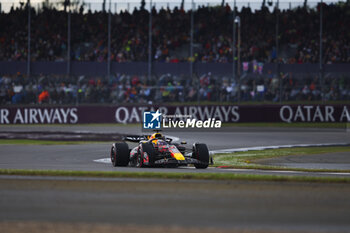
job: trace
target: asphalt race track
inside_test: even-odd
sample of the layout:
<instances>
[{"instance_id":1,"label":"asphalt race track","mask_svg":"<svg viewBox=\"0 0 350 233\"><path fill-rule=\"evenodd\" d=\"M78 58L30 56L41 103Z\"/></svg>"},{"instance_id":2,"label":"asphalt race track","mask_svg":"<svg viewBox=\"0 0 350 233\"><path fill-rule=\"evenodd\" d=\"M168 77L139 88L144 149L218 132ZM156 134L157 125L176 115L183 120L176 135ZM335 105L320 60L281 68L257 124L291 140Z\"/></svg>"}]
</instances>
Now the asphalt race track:
<instances>
[{"instance_id":1,"label":"asphalt race track","mask_svg":"<svg viewBox=\"0 0 350 233\"><path fill-rule=\"evenodd\" d=\"M0 178L0 232L156 232L260 232L350 232L350 186L347 184L272 182L171 180L151 179L96 178L2 176ZM120 171L195 172L228 172L235 173L316 176L336 176L349 177L349 173L317 173L209 168L201 171L192 168L160 169L113 168L110 163L98 163L93 161L109 157L110 143L90 144L57 146L19 145L0 145L0 168L15 169ZM209 133L197 132L171 132L171 136L187 141L189 145L197 141L207 143L210 150L216 150L260 146L332 143L350 143L349 133L344 130L309 130L305 131L261 128L256 130L242 128ZM0 128L0 133L6 131L78 131L104 133L142 133L138 127L115 126L103 126L7 126ZM349 162L347 153L337 154L339 161ZM320 162L331 163L326 158L316 158L310 162ZM288 159L299 164L293 157Z\"/></svg>"},{"instance_id":2,"label":"asphalt race track","mask_svg":"<svg viewBox=\"0 0 350 233\"><path fill-rule=\"evenodd\" d=\"M221 130L205 131L170 131L172 132L163 131L166 134L177 137L182 141L187 141L189 146L196 142L202 142L207 144L211 150L260 146L281 145L310 144L323 143L350 143L350 132L347 128L341 129L308 129L288 128L248 127L226 127ZM112 133L121 134L145 134L142 130L140 126L132 125L102 126L76 125L78 126L71 125L53 126L47 125L43 126L37 125L18 125L10 126L0 126L0 133L12 131L14 132L23 131L33 132L34 131L45 131L50 132L54 131L73 132L81 132L104 133L108 134Z\"/></svg>"},{"instance_id":3,"label":"asphalt race track","mask_svg":"<svg viewBox=\"0 0 350 233\"><path fill-rule=\"evenodd\" d=\"M34 177L8 177L0 176L0 222L16 221L24 224L30 222L48 222L53 224L64 223L113 224L113 233L125 225L137 226L139 232L156 232L147 228L151 226L161 228L163 233L173 226L179 227L176 232L187 232L187 228L200 230L194 232L208 232L200 229L207 228L214 232L222 232L226 230L237 232L349 232L350 226L349 218L350 214L350 186L341 184L324 184L230 181L231 182L209 181L190 181L139 179L68 178Z\"/></svg>"},{"instance_id":4,"label":"asphalt race track","mask_svg":"<svg viewBox=\"0 0 350 233\"><path fill-rule=\"evenodd\" d=\"M109 159L107 158L107 163L100 163L94 162L94 160L108 157L109 155L110 143L97 143L99 144L65 145L50 145L46 146L38 145L25 145L21 146L17 145L1 145L1 155L0 168L13 169L29 169L52 170L68 170L91 171L122 171L131 172L135 171L152 172L178 172L225 173L254 174L277 175L321 176L327 176L350 177L350 173L330 173L318 172L282 171L257 170L245 169L232 169L210 168L202 170L202 169L199 170L192 167L172 168L144 168L122 167L113 167L111 164Z\"/></svg>"},{"instance_id":5,"label":"asphalt race track","mask_svg":"<svg viewBox=\"0 0 350 233\"><path fill-rule=\"evenodd\" d=\"M1 157L0 164L0 168L17 169L68 170L105 171L143 171L150 172L154 171L171 172L226 172L264 174L272 174L325 176L350 176L350 174L336 174L293 172L274 171L240 170L210 168L205 170L198 170L190 168L164 169L114 168L108 163L97 163L93 160L105 159L109 162L109 156L111 143L90 143L92 144L72 145L52 145L48 146L34 145L0 145L0 151ZM252 128L238 128L226 128L221 132L171 132L171 136L175 137L182 141L186 141L189 147L195 142L201 142L206 143L211 151L238 148L246 148L260 146L293 145L308 144L337 143L350 143L350 133L344 130L316 129L303 130L299 129ZM22 132L45 131L50 132L54 131L77 132L107 133L126 134L144 134L139 126L84 126L80 125L78 126L1 126L0 132ZM339 164L332 164L330 169L341 168L350 169L349 158L346 154L338 156ZM317 158L312 162L316 164L323 161ZM323 163L326 169L328 163ZM130 144L130 148L135 145Z\"/></svg>"}]
</instances>

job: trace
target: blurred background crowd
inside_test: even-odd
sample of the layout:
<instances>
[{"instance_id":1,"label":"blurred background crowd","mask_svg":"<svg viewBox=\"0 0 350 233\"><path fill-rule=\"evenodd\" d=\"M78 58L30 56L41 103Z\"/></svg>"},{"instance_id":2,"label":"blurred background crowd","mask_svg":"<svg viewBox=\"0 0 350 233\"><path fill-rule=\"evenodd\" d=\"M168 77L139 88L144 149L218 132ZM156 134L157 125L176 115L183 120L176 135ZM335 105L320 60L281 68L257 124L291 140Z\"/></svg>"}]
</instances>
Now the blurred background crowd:
<instances>
[{"instance_id":1,"label":"blurred background crowd","mask_svg":"<svg viewBox=\"0 0 350 233\"><path fill-rule=\"evenodd\" d=\"M312 76L307 76L301 79L297 79L292 76L286 76L282 81L282 89L281 93L279 79L275 77L267 78L244 79L239 87L236 82L230 83L228 77L216 77L209 73L195 78L191 81L184 76L174 76L166 74L148 81L147 76L135 76L118 74L107 80L102 77L71 76L69 78L61 76L39 76L31 79L23 78L20 74L13 77L7 76L0 77L0 104L76 104L97 103L101 104L136 103L148 103L146 104L175 102L179 103L188 102L197 103L202 102L206 103L211 102L237 102L239 90L240 89L241 101L259 101L278 102L281 94L283 101L321 101L321 88L319 85L318 75ZM331 101L339 100L346 101L350 101L350 83L349 79L345 77L335 78L329 75L325 79L324 100Z\"/></svg>"},{"instance_id":2,"label":"blurred background crowd","mask_svg":"<svg viewBox=\"0 0 350 233\"><path fill-rule=\"evenodd\" d=\"M22 74L0 75L0 104L35 104L39 103L58 104L103 103L119 103L206 102L267 101L271 102L286 101L350 101L350 73L300 73L263 72L264 64L315 64L320 62L320 1L314 7L302 6L276 9L270 1L261 0L262 4L253 9L248 5L236 9L235 14L240 17L239 31L235 32L241 36L240 51L240 62L235 69L243 70L237 76L213 75L209 72L200 74L194 72L190 75L161 74L137 75L112 73L108 76L98 75L44 75ZM30 61L75 61L106 62L108 58L108 20L111 16L111 62L149 62L148 54L149 40L149 11L142 0L140 5L130 10L123 9L115 10L110 14L107 10L93 10L84 3L77 5L68 13L67 0L60 1L60 5L52 4L47 0L38 7L31 7ZM233 26L234 18L232 6L224 1L214 6L197 4L195 8L185 9L183 0L177 7L152 7L152 61L163 63L175 63L192 61L196 63L230 63L237 62L237 56L233 59ZM350 63L350 0L345 2L323 3L322 64L333 64ZM28 5L21 1L19 5L10 7L8 11L2 11L0 6L0 62L27 61L28 37ZM67 57L68 35L68 14L70 19L71 52ZM191 23L193 19L193 43L191 43ZM249 75L248 67L252 68L254 75ZM276 39L278 39L278 57L276 49ZM191 44L193 49L193 57L190 53Z\"/></svg>"},{"instance_id":3,"label":"blurred background crowd","mask_svg":"<svg viewBox=\"0 0 350 233\"><path fill-rule=\"evenodd\" d=\"M289 9L280 9L279 14L279 52L280 62L287 63L317 63L319 58L319 11L320 5L314 8L300 7ZM221 5L215 7L200 5L195 9L193 18L194 22L193 34L194 46L194 61L201 62L232 62L232 28L233 21L232 6L223 1ZM154 61L169 62L189 61L190 57L189 51L191 19L191 10L185 11L182 5L171 8L152 9L152 56ZM60 9L55 5L44 4L40 9L32 8L31 17L31 61L64 61L67 57L67 9ZM149 13L145 8L145 2L140 7L127 11L123 10L112 13L111 22L111 59L116 62L147 61L148 57L148 21ZM242 61L276 62L275 34L276 16L276 8L271 12L264 2L259 9L252 9L248 6L237 9L235 14L241 17L241 56ZM108 53L107 48L108 12L88 10L84 4L71 13L71 40L72 48L70 56L71 60L80 61L106 61ZM324 64L350 62L350 8L349 3L323 4L323 10L324 17L323 56ZM12 7L9 12L0 12L0 61L25 61L27 57L27 16L28 12L26 2L17 7Z\"/></svg>"}]
</instances>

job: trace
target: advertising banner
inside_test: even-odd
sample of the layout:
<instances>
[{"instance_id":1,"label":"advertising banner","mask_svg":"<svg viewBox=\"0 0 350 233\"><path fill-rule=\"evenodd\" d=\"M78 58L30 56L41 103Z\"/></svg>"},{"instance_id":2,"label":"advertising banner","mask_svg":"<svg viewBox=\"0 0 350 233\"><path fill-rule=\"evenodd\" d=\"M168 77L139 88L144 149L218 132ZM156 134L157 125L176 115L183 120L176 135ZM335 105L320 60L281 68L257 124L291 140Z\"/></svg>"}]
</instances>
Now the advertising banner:
<instances>
[{"instance_id":1,"label":"advertising banner","mask_svg":"<svg viewBox=\"0 0 350 233\"><path fill-rule=\"evenodd\" d=\"M184 116L198 120L204 121L209 119L221 121L223 123L248 122L286 122L290 123L297 122L350 122L350 105L209 105L185 106L167 105L157 106L151 105L147 106L133 105L122 105L118 106L66 106L62 107L56 106L0 106L0 124L75 124L98 123L121 123L126 124L143 122L143 113L146 111L158 111L164 115L170 116L174 119L180 119Z\"/></svg>"}]
</instances>

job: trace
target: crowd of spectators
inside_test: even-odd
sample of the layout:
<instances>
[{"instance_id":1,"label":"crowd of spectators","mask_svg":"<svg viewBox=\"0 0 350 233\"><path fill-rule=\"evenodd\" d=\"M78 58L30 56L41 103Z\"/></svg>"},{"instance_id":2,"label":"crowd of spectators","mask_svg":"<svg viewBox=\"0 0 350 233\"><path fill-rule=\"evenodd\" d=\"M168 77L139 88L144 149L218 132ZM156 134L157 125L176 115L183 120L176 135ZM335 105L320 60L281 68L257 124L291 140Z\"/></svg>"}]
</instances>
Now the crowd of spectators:
<instances>
[{"instance_id":1,"label":"crowd of spectators","mask_svg":"<svg viewBox=\"0 0 350 233\"><path fill-rule=\"evenodd\" d=\"M58 76L42 76L27 78L20 75L12 76L1 76L0 81L0 105L13 104L95 104L138 103L151 104L156 103L179 102L236 102L239 97L241 101L260 101L279 102L281 92L283 101L307 101L322 100L322 95L324 100L350 100L350 86L349 77L340 77L326 76L322 86L317 76L308 76L301 78L294 77L290 74L283 77L281 87L278 79L275 76L243 79L240 84L233 82L227 77L214 77L209 73L194 78L191 82L186 76L174 76L167 74L147 80L146 76L114 75L108 80L101 77L88 77L82 76L69 78Z\"/></svg>"},{"instance_id":2,"label":"crowd of spectators","mask_svg":"<svg viewBox=\"0 0 350 233\"><path fill-rule=\"evenodd\" d=\"M189 48L190 39L191 11L186 11L181 7L169 8L157 10L153 7L152 42L152 56L153 60L164 62L178 62L192 60L202 62L232 62L232 27L233 19L232 8L228 5L214 7L204 6L198 6L194 12L194 57L190 59L188 51L183 57L179 51L185 47ZM317 63L319 58L319 12L320 4L314 9L300 7L293 9L284 9L279 12L279 52L282 63ZM148 57L148 24L149 12L143 7L135 8L132 12L124 11L112 14L111 21L111 60L116 62L147 61ZM67 12L52 7L31 10L31 61L62 61L67 59ZM272 13L265 5L258 10L252 11L251 7L244 7L237 12L241 20L241 57L242 61L275 62L276 58L275 36L276 32L276 9ZM83 7L71 13L71 60L80 61L94 61L101 62L107 60L108 12L87 10ZM324 21L323 32L323 43L324 63L350 63L350 7L349 3L323 4ZM0 12L0 61L25 61L27 57L27 16L28 12L26 4L22 4L19 8L13 8L8 12Z\"/></svg>"}]
</instances>

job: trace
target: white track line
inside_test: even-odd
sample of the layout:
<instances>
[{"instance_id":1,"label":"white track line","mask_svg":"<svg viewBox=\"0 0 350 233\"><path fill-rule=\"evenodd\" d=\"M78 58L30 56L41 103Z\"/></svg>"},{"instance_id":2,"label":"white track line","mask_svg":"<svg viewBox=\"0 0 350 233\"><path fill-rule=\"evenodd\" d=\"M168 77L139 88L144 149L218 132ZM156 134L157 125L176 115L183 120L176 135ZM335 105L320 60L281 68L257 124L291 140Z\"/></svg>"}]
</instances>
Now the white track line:
<instances>
[{"instance_id":1,"label":"white track line","mask_svg":"<svg viewBox=\"0 0 350 233\"><path fill-rule=\"evenodd\" d=\"M99 159L93 160L95 162L102 163L111 164L111 158L103 158Z\"/></svg>"},{"instance_id":2,"label":"white track line","mask_svg":"<svg viewBox=\"0 0 350 233\"><path fill-rule=\"evenodd\" d=\"M286 148L305 147L315 147L334 146L349 146L350 144L348 143L321 143L319 144L304 144L286 145L266 146L249 147L243 148L239 148L225 149L210 151L211 156L212 155L214 154L225 153L230 153L248 151L253 151L260 150L273 149Z\"/></svg>"}]
</instances>

